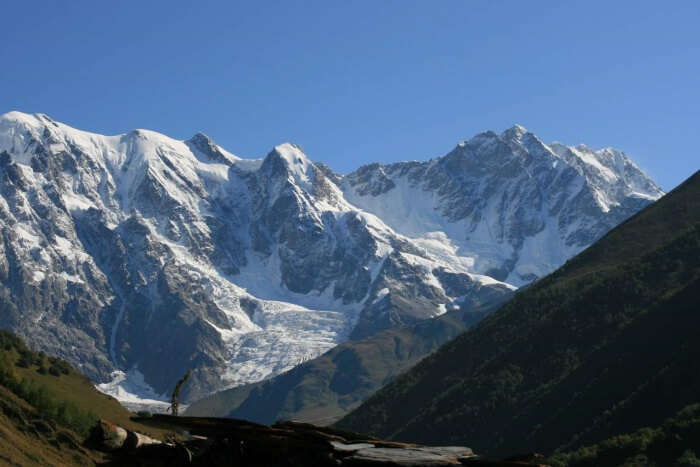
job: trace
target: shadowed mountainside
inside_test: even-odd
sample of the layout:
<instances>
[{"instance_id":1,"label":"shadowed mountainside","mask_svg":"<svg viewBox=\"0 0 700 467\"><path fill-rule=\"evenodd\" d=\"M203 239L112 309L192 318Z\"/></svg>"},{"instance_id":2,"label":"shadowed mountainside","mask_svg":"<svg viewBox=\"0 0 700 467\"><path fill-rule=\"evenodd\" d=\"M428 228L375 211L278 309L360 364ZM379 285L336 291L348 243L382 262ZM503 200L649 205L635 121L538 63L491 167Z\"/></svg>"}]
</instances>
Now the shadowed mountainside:
<instances>
[{"instance_id":1,"label":"shadowed mountainside","mask_svg":"<svg viewBox=\"0 0 700 467\"><path fill-rule=\"evenodd\" d=\"M571 449L646 426L655 426L687 405L696 402L700 393L700 375L697 371L700 346L697 336L700 329L700 171L674 190L609 233L560 269L522 292L500 309L396 379L339 422L338 427L363 430L389 439L430 443L466 442L477 451L493 455L531 450L548 453L559 447Z\"/></svg>"}]
</instances>

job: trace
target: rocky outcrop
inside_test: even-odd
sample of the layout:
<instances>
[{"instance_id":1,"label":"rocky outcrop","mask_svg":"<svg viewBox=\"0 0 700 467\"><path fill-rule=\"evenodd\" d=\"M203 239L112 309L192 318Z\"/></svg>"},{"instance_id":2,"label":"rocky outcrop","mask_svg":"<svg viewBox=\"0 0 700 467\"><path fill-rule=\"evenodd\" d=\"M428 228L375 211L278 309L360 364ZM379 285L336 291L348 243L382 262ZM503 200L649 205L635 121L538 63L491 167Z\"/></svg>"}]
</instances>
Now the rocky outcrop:
<instances>
[{"instance_id":1,"label":"rocky outcrop","mask_svg":"<svg viewBox=\"0 0 700 467\"><path fill-rule=\"evenodd\" d=\"M296 422L279 422L271 426L260 425L240 420L155 415L136 419L141 423L163 428L184 430L192 436L189 440L175 443L150 444L137 447L125 447L119 452L113 453L113 464L130 463L145 466L225 466L235 465L277 467L323 467L338 466L359 467L370 466L415 467L444 467L466 465L477 467L482 465L505 466L538 465L525 459L508 461L490 461L475 455L470 448L455 446L424 446L413 444L390 442L345 431Z\"/></svg>"}]
</instances>

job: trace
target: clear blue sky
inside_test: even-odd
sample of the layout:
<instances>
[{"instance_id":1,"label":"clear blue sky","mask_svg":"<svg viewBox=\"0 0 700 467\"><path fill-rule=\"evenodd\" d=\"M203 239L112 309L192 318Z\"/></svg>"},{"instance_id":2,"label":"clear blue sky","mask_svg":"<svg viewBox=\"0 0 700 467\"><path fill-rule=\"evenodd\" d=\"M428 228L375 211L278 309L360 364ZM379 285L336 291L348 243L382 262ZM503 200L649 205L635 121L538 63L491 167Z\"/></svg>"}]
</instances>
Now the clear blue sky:
<instances>
[{"instance_id":1,"label":"clear blue sky","mask_svg":"<svg viewBox=\"0 0 700 467\"><path fill-rule=\"evenodd\" d=\"M222 146L242 157L260 157L281 141L299 142L310 157L344 173L372 161L423 160L449 152L457 142L489 128L498 132L519 122L547 142L584 143L595 148L614 146L627 152L665 189L670 189L700 167L700 1L427 1L316 1L182 2L30 1L3 2L0 32L0 111L41 112L79 128L113 135L135 128L150 128L183 140L202 130Z\"/></svg>"}]
</instances>

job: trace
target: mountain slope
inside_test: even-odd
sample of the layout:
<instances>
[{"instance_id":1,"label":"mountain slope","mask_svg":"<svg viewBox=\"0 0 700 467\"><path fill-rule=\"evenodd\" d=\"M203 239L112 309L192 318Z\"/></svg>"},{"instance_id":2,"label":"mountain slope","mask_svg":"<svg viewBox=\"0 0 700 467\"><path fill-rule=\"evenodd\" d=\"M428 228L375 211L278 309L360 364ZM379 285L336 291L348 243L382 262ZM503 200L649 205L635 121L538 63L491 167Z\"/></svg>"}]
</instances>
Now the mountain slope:
<instances>
[{"instance_id":1,"label":"mountain slope","mask_svg":"<svg viewBox=\"0 0 700 467\"><path fill-rule=\"evenodd\" d=\"M348 341L320 356L302 364L289 371L268 380L234 388L211 395L190 405L185 413L191 416L225 416L269 424L279 420L293 420L321 424L331 423L346 414L394 377L412 366L432 351L478 321L501 305L500 301L472 309L455 310L433 319L384 331L359 341Z\"/></svg>"},{"instance_id":2,"label":"mountain slope","mask_svg":"<svg viewBox=\"0 0 700 467\"><path fill-rule=\"evenodd\" d=\"M40 419L31 419L35 416L35 409L29 404L4 387L0 386L0 461L3 465L42 466L93 465L100 458L99 453L95 453L81 447L79 438L69 430L53 426Z\"/></svg>"},{"instance_id":3,"label":"mountain slope","mask_svg":"<svg viewBox=\"0 0 700 467\"><path fill-rule=\"evenodd\" d=\"M700 464L699 452L697 440L700 436L700 404L694 404L684 408L661 425L653 428L646 427L632 433L616 436L591 446L587 446L572 452L557 453L546 461L554 467L614 467L622 465L695 466Z\"/></svg>"},{"instance_id":4,"label":"mountain slope","mask_svg":"<svg viewBox=\"0 0 700 467\"><path fill-rule=\"evenodd\" d=\"M700 377L695 369L700 347L696 338L700 325L697 308L700 279L700 171L676 189L618 227L554 273L520 293L505 306L389 384L359 408L340 421L337 426L351 429L360 427L372 433L397 439L414 441L469 442L477 450L492 455L535 450L548 453L558 447L573 448L645 426L657 425L686 405L697 402Z\"/></svg>"},{"instance_id":5,"label":"mountain slope","mask_svg":"<svg viewBox=\"0 0 700 467\"><path fill-rule=\"evenodd\" d=\"M397 325L409 325L465 305L474 307L509 293L513 288L555 268L579 249L662 193L621 153L605 171L607 186L585 160L605 161L602 154L559 153L519 129L475 138L429 166L440 165L443 175L421 185L421 196L441 201L431 208L451 237L445 238L428 222L429 208L420 208L423 218L418 237L396 230L372 213L384 201L362 198L360 171L345 178L311 162L298 146L284 143L259 160L243 160L221 148L201 133L183 142L148 130L136 130L122 135L104 136L80 131L44 116L11 112L0 117L0 327L10 328L48 352L73 362L103 389L127 400L146 397L160 400L189 368L196 369L183 397L186 401L221 389L271 377L324 352L351 337L358 339ZM516 172L537 168L537 183L502 171L505 161ZM498 190L472 191L471 182L485 175ZM545 186L558 201L534 203L529 199ZM534 266L521 258L545 248L547 261ZM489 206L467 216L461 209L476 200ZM455 176L459 180L449 184L443 176ZM492 228L493 237L478 234Z\"/></svg>"},{"instance_id":6,"label":"mountain slope","mask_svg":"<svg viewBox=\"0 0 700 467\"><path fill-rule=\"evenodd\" d=\"M141 425L130 420L131 414L113 398L97 391L88 379L77 372L66 362L29 349L20 339L6 331L0 331L0 463L8 465L57 465L90 465L105 460L105 455L82 444L99 417L107 418L131 429L161 437L172 436L173 432Z\"/></svg>"}]
</instances>

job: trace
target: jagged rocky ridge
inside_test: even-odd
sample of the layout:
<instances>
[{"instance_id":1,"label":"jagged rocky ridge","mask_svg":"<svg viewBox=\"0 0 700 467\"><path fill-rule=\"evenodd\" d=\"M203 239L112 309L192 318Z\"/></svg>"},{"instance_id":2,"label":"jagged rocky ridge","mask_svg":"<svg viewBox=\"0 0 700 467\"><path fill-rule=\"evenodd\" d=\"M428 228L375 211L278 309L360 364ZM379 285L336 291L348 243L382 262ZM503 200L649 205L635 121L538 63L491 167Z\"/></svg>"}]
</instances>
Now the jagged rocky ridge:
<instances>
[{"instance_id":1,"label":"jagged rocky ridge","mask_svg":"<svg viewBox=\"0 0 700 467\"><path fill-rule=\"evenodd\" d=\"M218 389L270 377L320 354L349 337L360 338L395 325L410 323L442 314L453 307L485 303L554 269L625 218L663 193L624 154L610 149L594 152L583 147L547 146L519 126L498 135L489 131L461 144L447 156L432 161L368 166L344 177L310 161L298 146L283 143L261 160L239 159L201 134L182 142L145 129L110 137L74 130L45 116L12 112L0 118L0 326L13 329L34 346L68 359L105 389L128 401L133 392L158 398L189 368L196 369L185 395L186 401Z\"/></svg>"}]
</instances>

